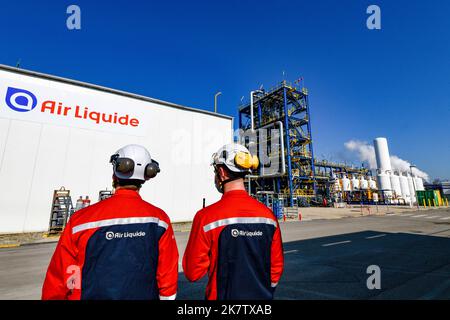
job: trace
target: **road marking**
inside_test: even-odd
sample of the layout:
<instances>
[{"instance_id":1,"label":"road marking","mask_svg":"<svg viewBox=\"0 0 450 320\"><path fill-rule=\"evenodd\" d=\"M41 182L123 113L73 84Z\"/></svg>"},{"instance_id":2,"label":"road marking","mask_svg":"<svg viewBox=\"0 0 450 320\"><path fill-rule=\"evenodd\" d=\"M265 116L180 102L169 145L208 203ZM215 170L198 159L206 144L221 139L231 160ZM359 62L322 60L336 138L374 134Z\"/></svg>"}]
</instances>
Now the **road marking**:
<instances>
[{"instance_id":1,"label":"road marking","mask_svg":"<svg viewBox=\"0 0 450 320\"><path fill-rule=\"evenodd\" d=\"M446 217L444 218L439 219L441 220L449 220L450 218L450 217Z\"/></svg>"},{"instance_id":2,"label":"road marking","mask_svg":"<svg viewBox=\"0 0 450 320\"><path fill-rule=\"evenodd\" d=\"M292 250L288 251L285 251L284 254L293 253L298 252L298 250Z\"/></svg>"},{"instance_id":3,"label":"road marking","mask_svg":"<svg viewBox=\"0 0 450 320\"><path fill-rule=\"evenodd\" d=\"M333 243L323 244L322 246L324 247L337 245L342 244L348 243L352 242L350 240L346 240L346 241L335 242Z\"/></svg>"},{"instance_id":4,"label":"road marking","mask_svg":"<svg viewBox=\"0 0 450 320\"><path fill-rule=\"evenodd\" d=\"M430 219L440 217L438 216L429 216L431 217L426 217L426 219Z\"/></svg>"},{"instance_id":5,"label":"road marking","mask_svg":"<svg viewBox=\"0 0 450 320\"><path fill-rule=\"evenodd\" d=\"M424 215L419 215L411 216L414 218L423 217L427 215L422 214Z\"/></svg>"},{"instance_id":6,"label":"road marking","mask_svg":"<svg viewBox=\"0 0 450 320\"><path fill-rule=\"evenodd\" d=\"M372 239L386 236L386 234L380 234L378 235L371 236L364 238L367 239Z\"/></svg>"},{"instance_id":7,"label":"road marking","mask_svg":"<svg viewBox=\"0 0 450 320\"><path fill-rule=\"evenodd\" d=\"M402 215L404 216L411 216L413 214L409 213L407 214Z\"/></svg>"}]
</instances>

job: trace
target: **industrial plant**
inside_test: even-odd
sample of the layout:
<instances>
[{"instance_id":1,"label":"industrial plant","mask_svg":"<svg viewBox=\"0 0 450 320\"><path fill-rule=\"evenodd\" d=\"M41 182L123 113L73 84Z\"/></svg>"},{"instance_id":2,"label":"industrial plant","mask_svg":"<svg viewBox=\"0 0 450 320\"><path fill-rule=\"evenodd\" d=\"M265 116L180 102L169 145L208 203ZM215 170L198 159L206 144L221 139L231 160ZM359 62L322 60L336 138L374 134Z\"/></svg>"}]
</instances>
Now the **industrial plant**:
<instances>
[{"instance_id":1,"label":"industrial plant","mask_svg":"<svg viewBox=\"0 0 450 320\"><path fill-rule=\"evenodd\" d=\"M446 201L439 195L432 201L417 199L416 195L425 191L423 179L415 174L416 169L412 166L406 171L392 169L387 139L379 136L373 140L377 167L375 171L363 166L359 167L323 160L317 160L314 155L313 130L311 124L311 115L307 88L301 86L301 81L297 81L292 84L284 81L277 86L267 91L261 89L250 92L250 102L239 107L238 124L240 131L239 141L257 152L261 159L261 164L258 174L247 177L247 186L250 193L263 202L276 208L284 207L319 206L350 204L359 204L414 205L442 205ZM273 163L277 164L274 168Z\"/></svg>"}]
</instances>

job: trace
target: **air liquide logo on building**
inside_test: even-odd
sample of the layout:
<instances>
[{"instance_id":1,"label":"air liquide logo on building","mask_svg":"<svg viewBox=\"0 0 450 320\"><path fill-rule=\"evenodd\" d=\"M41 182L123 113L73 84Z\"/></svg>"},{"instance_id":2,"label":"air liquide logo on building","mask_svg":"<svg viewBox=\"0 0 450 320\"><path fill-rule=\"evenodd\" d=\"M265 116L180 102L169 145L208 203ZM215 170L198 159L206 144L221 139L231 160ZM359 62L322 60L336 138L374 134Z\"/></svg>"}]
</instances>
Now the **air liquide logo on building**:
<instances>
[{"instance_id":1,"label":"air liquide logo on building","mask_svg":"<svg viewBox=\"0 0 450 320\"><path fill-rule=\"evenodd\" d=\"M78 123L97 125L108 124L118 127L138 127L140 123L139 119L129 114L121 114L118 112L101 112L95 108L90 106L84 106L81 104L70 104L54 99L46 99L39 103L36 95L29 91L24 89L12 87L8 87L6 94L5 101L8 107L13 110L19 112L29 112L31 111L47 115L49 119L53 118L74 120ZM111 109L108 105L109 111Z\"/></svg>"},{"instance_id":2,"label":"air liquide logo on building","mask_svg":"<svg viewBox=\"0 0 450 320\"><path fill-rule=\"evenodd\" d=\"M29 91L22 89L12 87L8 87L6 94L5 101L9 108L15 111L20 112L28 112L32 110L36 107L37 103L37 99L35 95Z\"/></svg>"},{"instance_id":3,"label":"air liquide logo on building","mask_svg":"<svg viewBox=\"0 0 450 320\"><path fill-rule=\"evenodd\" d=\"M232 229L231 231L231 235L234 237L244 236L247 237L259 237L263 235L263 232L261 231L245 231L236 229Z\"/></svg>"},{"instance_id":4,"label":"air liquide logo on building","mask_svg":"<svg viewBox=\"0 0 450 320\"><path fill-rule=\"evenodd\" d=\"M147 234L143 231L131 232L114 232L108 231L110 232L106 232L105 238L108 240L118 239L131 238L136 238L143 237Z\"/></svg>"}]
</instances>

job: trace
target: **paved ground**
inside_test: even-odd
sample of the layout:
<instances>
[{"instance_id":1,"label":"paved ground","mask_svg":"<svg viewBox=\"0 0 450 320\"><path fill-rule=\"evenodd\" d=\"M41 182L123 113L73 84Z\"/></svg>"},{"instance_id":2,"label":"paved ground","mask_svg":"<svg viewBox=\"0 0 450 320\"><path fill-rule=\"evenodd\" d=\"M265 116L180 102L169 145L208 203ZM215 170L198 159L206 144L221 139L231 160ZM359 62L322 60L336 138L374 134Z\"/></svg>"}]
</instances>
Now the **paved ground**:
<instances>
[{"instance_id":1,"label":"paved ground","mask_svg":"<svg viewBox=\"0 0 450 320\"><path fill-rule=\"evenodd\" d=\"M450 299L450 209L434 209L382 215L378 215L332 220L319 220L281 223L284 244L285 256L285 271L276 293L276 299ZM38 299L47 264L55 247L55 243L47 243L0 250L0 299ZM195 284L188 283L181 273L178 297L182 299L203 299L205 279ZM369 276L366 272L368 265L378 265L381 270L381 290L367 290L366 281ZM182 256L188 236L188 232L177 232L176 237Z\"/></svg>"}]
</instances>

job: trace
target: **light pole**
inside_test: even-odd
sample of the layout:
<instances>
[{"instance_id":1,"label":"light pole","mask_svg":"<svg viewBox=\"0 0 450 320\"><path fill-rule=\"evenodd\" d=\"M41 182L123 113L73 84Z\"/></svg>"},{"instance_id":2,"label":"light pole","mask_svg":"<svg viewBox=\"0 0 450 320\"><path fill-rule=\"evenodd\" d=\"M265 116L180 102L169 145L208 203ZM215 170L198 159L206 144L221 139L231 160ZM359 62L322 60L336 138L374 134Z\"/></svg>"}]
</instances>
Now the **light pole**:
<instances>
[{"instance_id":1,"label":"light pole","mask_svg":"<svg viewBox=\"0 0 450 320\"><path fill-rule=\"evenodd\" d=\"M413 182L413 186L414 198L416 198L416 201L418 210L420 210L419 203L417 195L416 190L415 180L412 172L412 168L413 168L417 167L414 165L410 165L410 170L412 182Z\"/></svg>"},{"instance_id":2,"label":"light pole","mask_svg":"<svg viewBox=\"0 0 450 320\"><path fill-rule=\"evenodd\" d=\"M221 92L217 92L214 97L214 112L217 113L217 97L222 94Z\"/></svg>"}]
</instances>

